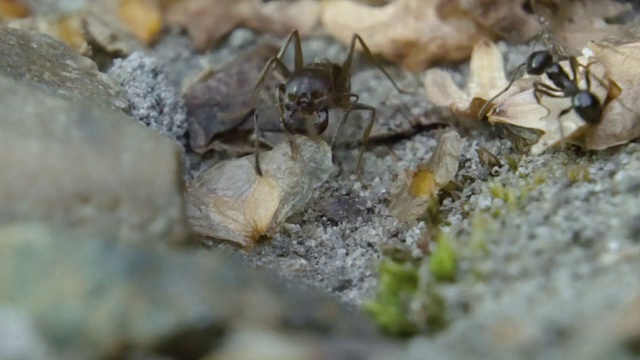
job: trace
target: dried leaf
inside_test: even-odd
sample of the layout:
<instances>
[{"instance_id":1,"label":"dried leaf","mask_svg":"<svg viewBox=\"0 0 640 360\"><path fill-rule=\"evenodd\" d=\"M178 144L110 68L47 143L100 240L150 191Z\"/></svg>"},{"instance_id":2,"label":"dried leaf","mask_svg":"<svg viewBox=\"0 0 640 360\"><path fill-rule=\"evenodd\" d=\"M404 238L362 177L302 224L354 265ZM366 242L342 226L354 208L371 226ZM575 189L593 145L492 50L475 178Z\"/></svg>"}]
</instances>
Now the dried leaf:
<instances>
[{"instance_id":1,"label":"dried leaf","mask_svg":"<svg viewBox=\"0 0 640 360\"><path fill-rule=\"evenodd\" d=\"M437 193L441 189L454 178L458 170L459 162L462 150L462 142L458 133L453 130L448 130L442 134L435 150L427 163L418 165L417 171L408 170L398 178L391 191L390 213L400 220L406 222L414 220L424 214L431 200Z\"/></svg>"},{"instance_id":2,"label":"dried leaf","mask_svg":"<svg viewBox=\"0 0 640 360\"><path fill-rule=\"evenodd\" d=\"M588 129L585 136L586 148L598 150L625 143L640 137L640 97L640 42L625 44L613 47L591 42L588 47L594 52L595 58L606 67L608 78L612 80L621 90L620 94L607 105L604 111L602 121L598 124Z\"/></svg>"},{"instance_id":3,"label":"dried leaf","mask_svg":"<svg viewBox=\"0 0 640 360\"><path fill-rule=\"evenodd\" d=\"M141 41L146 44L150 44L157 39L161 32L163 23L163 19L159 5L156 0L121 0L119 10L119 14L122 20L131 33L132 33Z\"/></svg>"},{"instance_id":4,"label":"dried leaf","mask_svg":"<svg viewBox=\"0 0 640 360\"><path fill-rule=\"evenodd\" d=\"M24 18L30 15L30 8L21 0L0 0L0 20L8 20Z\"/></svg>"},{"instance_id":5,"label":"dried leaf","mask_svg":"<svg viewBox=\"0 0 640 360\"><path fill-rule=\"evenodd\" d=\"M330 34L343 43L348 44L353 34L358 33L363 37L372 52L381 54L389 60L399 62L405 67L414 71L419 71L439 62L464 60L469 56L472 48L481 38L493 36L490 31L481 26L470 16L464 13L451 14L445 19L440 18L437 11L439 0L398 0L381 7L373 7L346 0L334 0L324 4L321 21Z\"/></svg>"},{"instance_id":6,"label":"dried leaf","mask_svg":"<svg viewBox=\"0 0 640 360\"><path fill-rule=\"evenodd\" d=\"M308 34L317 23L319 18L320 4L312 0L298 0L294 2L281 0L266 2L259 0L184 0L167 6L165 13L169 23L177 26L186 27L198 49L205 50L214 46L218 40L238 26L246 26L260 31L273 32L277 34L285 34L297 28L302 35Z\"/></svg>"},{"instance_id":7,"label":"dried leaf","mask_svg":"<svg viewBox=\"0 0 640 360\"><path fill-rule=\"evenodd\" d=\"M85 31L90 44L95 47L99 48L108 54L114 56L126 56L137 50L144 48L144 44L135 37L129 30L123 21L119 14L120 4L118 1L106 0L93 0L83 12L85 21Z\"/></svg>"},{"instance_id":8,"label":"dried leaf","mask_svg":"<svg viewBox=\"0 0 640 360\"><path fill-rule=\"evenodd\" d=\"M577 1L555 0L538 0L532 3L534 11L540 16L544 18L547 25L547 33L552 35L551 39L555 47L565 54L577 56L589 41L600 41L608 37L623 38L627 35L628 26L619 24L613 24L607 20L631 10L631 5L612 0L587 0Z\"/></svg>"},{"instance_id":9,"label":"dried leaf","mask_svg":"<svg viewBox=\"0 0 640 360\"><path fill-rule=\"evenodd\" d=\"M523 42L535 36L541 29L539 23L535 17L524 11L524 6L526 2L531 0L521 0L517 1L509 0L448 0L441 1L438 7L438 11L442 18L446 18L449 14L464 11L468 13L480 24L494 32L502 38L512 42Z\"/></svg>"},{"instance_id":10,"label":"dried leaf","mask_svg":"<svg viewBox=\"0 0 640 360\"><path fill-rule=\"evenodd\" d=\"M41 16L37 16L23 19L15 20L7 25L14 28L37 31L51 36L60 40L79 53L87 56L91 54L91 49L88 43L84 29L85 25L84 15L78 11L65 14L60 14Z\"/></svg>"},{"instance_id":11,"label":"dried leaf","mask_svg":"<svg viewBox=\"0 0 640 360\"><path fill-rule=\"evenodd\" d=\"M273 236L291 214L303 208L313 194L313 189L319 187L328 177L332 169L330 146L322 141L316 141L303 136L295 136L293 140L297 150L293 154L288 140L279 144L272 150L260 154L260 161L263 177L256 173L253 155L221 163L202 174L189 184L185 197L187 205L187 215L194 231L198 234L236 242L244 246L251 246L262 235Z\"/></svg>"},{"instance_id":12,"label":"dried leaf","mask_svg":"<svg viewBox=\"0 0 640 360\"><path fill-rule=\"evenodd\" d=\"M267 43L262 43L246 51L238 56L204 81L190 86L184 95L185 105L187 109L190 147L196 152L202 154L212 148L219 137L230 131L238 129L244 120L248 123L248 128L252 129L253 121L246 121L247 114L251 110L249 106L250 97L257 79L264 65L269 58L277 54L278 48L274 45ZM265 82L265 87L274 86L269 82ZM276 125L279 130L279 124Z\"/></svg>"},{"instance_id":13,"label":"dried leaf","mask_svg":"<svg viewBox=\"0 0 640 360\"><path fill-rule=\"evenodd\" d=\"M502 56L494 43L487 39L481 39L473 48L470 61L469 79L464 90L460 89L454 82L449 73L437 68L427 70L425 77L425 90L428 99L436 105L447 107L456 115L463 118L477 119L479 110L490 98L505 88L508 83L505 76ZM516 92L519 88L517 84L511 88L508 93Z\"/></svg>"}]
</instances>

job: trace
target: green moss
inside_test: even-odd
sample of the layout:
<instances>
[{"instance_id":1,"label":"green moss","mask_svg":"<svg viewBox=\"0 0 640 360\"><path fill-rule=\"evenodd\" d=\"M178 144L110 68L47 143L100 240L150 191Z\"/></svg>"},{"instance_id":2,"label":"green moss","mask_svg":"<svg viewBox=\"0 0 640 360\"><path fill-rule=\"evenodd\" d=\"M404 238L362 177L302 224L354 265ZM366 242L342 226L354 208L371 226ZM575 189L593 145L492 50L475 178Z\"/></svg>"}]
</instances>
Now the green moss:
<instances>
[{"instance_id":1,"label":"green moss","mask_svg":"<svg viewBox=\"0 0 640 360\"><path fill-rule=\"evenodd\" d=\"M510 210L514 210L522 207L526 204L526 200L528 196L529 192L528 185L517 189L509 186L503 186L502 184L495 182L488 184L489 191L493 197L503 200Z\"/></svg>"},{"instance_id":2,"label":"green moss","mask_svg":"<svg viewBox=\"0 0 640 360\"><path fill-rule=\"evenodd\" d=\"M567 176L570 182L573 184L580 182L589 182L593 180L590 175L588 166L584 164L575 164L567 166Z\"/></svg>"},{"instance_id":3,"label":"green moss","mask_svg":"<svg viewBox=\"0 0 640 360\"><path fill-rule=\"evenodd\" d=\"M506 158L506 162L510 170L511 171L515 173L518 169L519 164L521 157L520 157L513 155L507 155Z\"/></svg>"},{"instance_id":4,"label":"green moss","mask_svg":"<svg viewBox=\"0 0 640 360\"><path fill-rule=\"evenodd\" d=\"M365 304L365 309L369 311L375 318L379 325L386 331L395 335L410 335L415 334L418 330L418 325L409 319L408 312L410 301L417 290L418 284L418 280L417 265L409 263L401 263L390 260L384 260L380 266L380 275L377 296L375 300Z\"/></svg>"},{"instance_id":5,"label":"green moss","mask_svg":"<svg viewBox=\"0 0 640 360\"><path fill-rule=\"evenodd\" d=\"M429 259L429 268L434 278L440 281L451 281L455 280L457 267L457 255L453 243L447 234L440 232L437 238L437 247Z\"/></svg>"},{"instance_id":6,"label":"green moss","mask_svg":"<svg viewBox=\"0 0 640 360\"><path fill-rule=\"evenodd\" d=\"M385 259L380 265L380 275L377 295L375 299L364 304L365 309L372 314L381 328L388 333L398 336L411 336L421 331L430 332L438 331L448 324L445 314L446 304L444 300L438 293L432 280L420 278L419 273L420 263L403 263Z\"/></svg>"}]
</instances>

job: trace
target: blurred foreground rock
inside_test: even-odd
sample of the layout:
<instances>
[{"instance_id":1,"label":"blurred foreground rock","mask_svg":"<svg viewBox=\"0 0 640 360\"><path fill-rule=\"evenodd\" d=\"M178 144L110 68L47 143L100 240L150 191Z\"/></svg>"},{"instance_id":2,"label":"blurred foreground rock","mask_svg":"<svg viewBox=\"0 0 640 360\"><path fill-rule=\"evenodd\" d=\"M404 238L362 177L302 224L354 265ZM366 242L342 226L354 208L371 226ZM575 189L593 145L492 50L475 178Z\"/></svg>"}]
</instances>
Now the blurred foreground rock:
<instances>
[{"instance_id":1,"label":"blurred foreground rock","mask_svg":"<svg viewBox=\"0 0 640 360\"><path fill-rule=\"evenodd\" d=\"M23 339L3 339L0 343L0 355L17 354L30 359L84 359L125 358L134 353L185 359L197 359L208 353L237 354L241 348L245 354L286 353L294 350L305 359L345 359L350 347L344 345L345 339L353 339L354 343L374 340L379 347L387 343L375 339L375 330L356 313L350 313L336 301L308 289L296 288L246 267L232 259L216 256L208 252L182 251L115 244L103 235L88 235L83 231L69 231L61 227L34 222L0 226L0 304L0 334L18 330ZM275 342L260 339L280 339ZM253 357L231 357L249 359Z\"/></svg>"},{"instance_id":2,"label":"blurred foreground rock","mask_svg":"<svg viewBox=\"0 0 640 360\"><path fill-rule=\"evenodd\" d=\"M0 26L0 74L7 76L16 80L30 83L49 93L64 97L71 100L82 101L91 100L97 105L110 109L125 110L130 106L121 87L114 81L104 74L99 72L96 65L93 61L78 54L61 42L49 36L34 32Z\"/></svg>"},{"instance_id":3,"label":"blurred foreground rock","mask_svg":"<svg viewBox=\"0 0 640 360\"><path fill-rule=\"evenodd\" d=\"M93 62L74 53L64 44L45 35L0 27L0 105L3 115L0 125L0 142L5 150L0 155L0 224L34 219L54 222L75 228L92 229L105 238L123 241L181 242L188 234L184 214L181 190L181 172L178 147L168 139L141 125L121 111L128 103L121 88L107 77L97 71Z\"/></svg>"}]
</instances>

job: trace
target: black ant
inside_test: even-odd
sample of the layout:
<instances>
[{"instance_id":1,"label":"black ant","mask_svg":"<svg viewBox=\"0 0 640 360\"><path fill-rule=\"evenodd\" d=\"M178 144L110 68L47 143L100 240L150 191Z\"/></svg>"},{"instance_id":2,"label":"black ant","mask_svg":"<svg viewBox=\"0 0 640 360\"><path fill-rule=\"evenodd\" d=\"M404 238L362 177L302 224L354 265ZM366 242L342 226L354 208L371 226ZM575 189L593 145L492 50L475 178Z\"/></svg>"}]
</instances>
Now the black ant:
<instances>
[{"instance_id":1,"label":"black ant","mask_svg":"<svg viewBox=\"0 0 640 360\"><path fill-rule=\"evenodd\" d=\"M324 133L329 125L329 108L341 108L345 110L343 118L332 138L330 146L333 148L337 135L343 127L350 112L356 110L362 110L370 112L370 119L363 133L362 143L355 172L360 173L363 152L368 140L376 118L376 110L373 106L358 102L359 95L351 92L350 72L355 51L356 42L360 43L365 55L386 77L398 92L405 94L411 93L400 88L387 72L375 59L362 38L357 34L353 35L350 44L349 52L342 65L327 61L317 61L304 65L300 37L298 31L294 30L288 37L286 42L277 55L269 59L259 76L251 97L251 103L255 103L256 97L262 83L275 66L287 80L277 87L278 106L281 114L280 122L282 130L289 136L293 156L297 149L290 135L301 134L316 137ZM294 44L294 71L289 70L282 59L292 39ZM258 144L258 121L257 112L254 112L254 123L256 142L255 164L258 175L262 175L259 161ZM310 116L315 117L312 122L306 118Z\"/></svg>"},{"instance_id":2,"label":"black ant","mask_svg":"<svg viewBox=\"0 0 640 360\"><path fill-rule=\"evenodd\" d=\"M531 53L528 57L526 63L519 66L507 87L497 94L484 104L479 113L479 117L484 117L486 108L490 104L497 98L508 90L515 80L515 76L520 68L525 65L527 74L532 75L540 75L545 74L554 86L538 81L534 82L534 95L538 104L541 104L541 95L557 98L571 98L571 105L559 113L559 118L574 110L579 117L590 125L597 125L601 120L604 107L596 95L591 92L591 83L589 71L590 64L585 66L578 63L577 57L571 56L567 57L569 61L571 77L567 72L560 64L559 61L555 61L549 50L542 50ZM578 69L581 67L585 68L585 73L586 89L579 88Z\"/></svg>"}]
</instances>

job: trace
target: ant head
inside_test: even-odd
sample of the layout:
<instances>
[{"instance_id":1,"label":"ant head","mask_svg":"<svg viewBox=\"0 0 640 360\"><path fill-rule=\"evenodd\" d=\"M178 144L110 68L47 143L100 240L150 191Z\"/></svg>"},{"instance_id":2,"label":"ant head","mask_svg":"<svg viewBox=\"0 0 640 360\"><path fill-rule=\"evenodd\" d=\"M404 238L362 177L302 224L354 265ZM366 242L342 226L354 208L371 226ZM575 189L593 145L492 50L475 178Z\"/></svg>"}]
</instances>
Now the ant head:
<instances>
[{"instance_id":1,"label":"ant head","mask_svg":"<svg viewBox=\"0 0 640 360\"><path fill-rule=\"evenodd\" d=\"M301 76L293 76L281 90L283 93L283 101L285 108L289 111L300 111L308 114L312 113L325 106L323 100L330 91L330 87L325 80L317 77L308 74Z\"/></svg>"},{"instance_id":2,"label":"ant head","mask_svg":"<svg viewBox=\"0 0 640 360\"><path fill-rule=\"evenodd\" d=\"M534 75L540 75L544 73L546 69L554 63L552 54L547 50L542 50L531 53L527 59L527 73Z\"/></svg>"}]
</instances>

